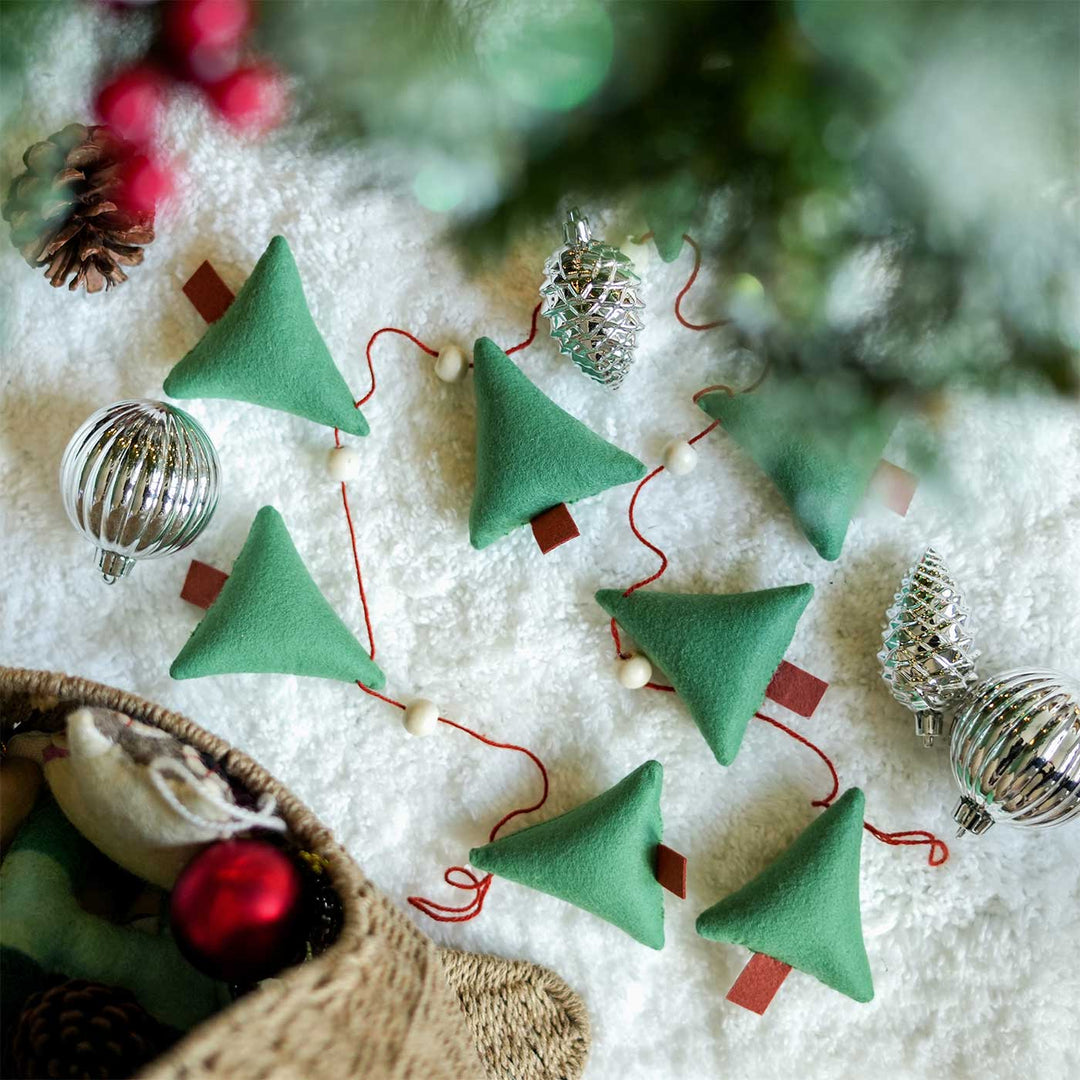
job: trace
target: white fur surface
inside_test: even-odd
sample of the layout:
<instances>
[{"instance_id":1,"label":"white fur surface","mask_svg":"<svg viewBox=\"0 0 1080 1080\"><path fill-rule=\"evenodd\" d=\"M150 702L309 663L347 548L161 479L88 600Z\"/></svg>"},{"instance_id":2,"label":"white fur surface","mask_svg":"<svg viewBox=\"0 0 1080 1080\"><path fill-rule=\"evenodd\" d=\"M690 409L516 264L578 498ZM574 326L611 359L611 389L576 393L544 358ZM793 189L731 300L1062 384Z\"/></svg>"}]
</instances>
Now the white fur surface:
<instances>
[{"instance_id":1,"label":"white fur surface","mask_svg":"<svg viewBox=\"0 0 1080 1080\"><path fill-rule=\"evenodd\" d=\"M982 838L957 841L944 868L928 868L925 848L888 848L867 836L863 845L862 912L877 998L861 1006L794 972L762 1019L723 1000L748 953L696 938L692 922L699 911L749 880L816 815L808 803L828 790L828 774L815 756L768 726L753 723L734 767L720 769L677 699L617 686L605 616L591 598L597 588L630 584L656 567L626 526L627 487L576 507L582 538L542 558L527 529L479 554L467 544L474 425L471 381L449 386L434 377L431 360L401 338L383 337L375 349L380 389L365 410L372 428L351 495L381 663L392 695L429 697L451 718L537 751L551 771L550 817L598 793L652 755L665 763L665 840L690 857L688 900L667 899L667 949L655 954L602 921L558 901L497 880L480 919L460 926L420 925L441 942L549 964L585 996L595 1029L589 1080L804 1077L1049 1077L1070 1071L1080 995L1080 826L1031 835L998 827ZM177 598L191 555L228 569L259 506L279 507L312 574L338 612L363 637L363 625L340 500L324 464L331 432L301 419L229 401L182 402L206 427L222 457L223 493L213 525L186 554L137 566L131 578L109 589L97 579L92 548L66 522L57 489L57 467L68 436L91 411L117 398L160 396L163 377L204 328L179 288L205 257L237 289L273 234L285 233L297 258L313 315L354 392L366 389L362 347L374 329L393 323L437 347L487 334L506 346L525 336L544 258L559 240L559 226L522 242L501 266L463 267L441 234L445 223L393 189L384 155L343 151L320 157L283 137L256 145L236 140L190 99L170 109L167 146L183 177L144 264L116 292L89 297L51 289L4 241L0 280L8 308L3 361L0 635L3 663L58 669L124 687L183 712L257 758L304 799L402 908L409 893L459 903L441 880L505 811L536 798L538 776L521 755L487 748L451 729L424 740L406 736L398 713L347 685L285 676L234 676L173 683L166 670L200 615ZM965 588L979 625L983 672L1036 665L1080 673L1080 427L1076 407L1037 399L996 401L976 395L953 398L941 432L950 476L922 484L906 520L869 505L852 526L842 560L828 565L802 539L776 492L720 432L701 444L695 472L657 479L641 498L639 524L672 558L666 589L732 591L810 580L818 589L787 655L832 684L816 716L808 721L771 708L831 753L844 784L865 787L868 819L883 829L927 828L950 840L954 792L944 752L924 752L876 674L881 617L904 571L933 540ZM689 395L705 383L749 379L720 334L693 334L676 325L670 306L690 267L686 251L677 264L647 263L647 322L635 370L616 396L584 380L544 336L516 359L540 387L588 424L652 465L668 440L705 426ZM73 47L91 14L81 13L38 59L37 103L1 150L8 175L28 143L85 116L91 62ZM585 207L619 242L640 225ZM898 432L889 456L905 461L904 431Z\"/></svg>"}]
</instances>

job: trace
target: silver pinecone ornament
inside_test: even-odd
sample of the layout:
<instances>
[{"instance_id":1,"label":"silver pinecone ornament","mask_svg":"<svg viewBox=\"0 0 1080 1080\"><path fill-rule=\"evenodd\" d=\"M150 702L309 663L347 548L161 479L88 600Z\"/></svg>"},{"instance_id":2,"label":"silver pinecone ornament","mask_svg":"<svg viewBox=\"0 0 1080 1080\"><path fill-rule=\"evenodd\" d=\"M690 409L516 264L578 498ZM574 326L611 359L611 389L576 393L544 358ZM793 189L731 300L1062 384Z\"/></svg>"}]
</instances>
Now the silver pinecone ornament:
<instances>
[{"instance_id":1,"label":"silver pinecone ornament","mask_svg":"<svg viewBox=\"0 0 1080 1080\"><path fill-rule=\"evenodd\" d=\"M617 248L592 238L587 220L575 209L570 209L564 226L565 244L550 257L545 266L545 280L540 290L542 301L541 313L549 319L551 336L559 343L560 350L591 378L613 389L618 388L632 364L637 334L642 327L641 313L645 307L638 293L639 278L629 257Z\"/></svg>"},{"instance_id":2,"label":"silver pinecone ornament","mask_svg":"<svg viewBox=\"0 0 1080 1080\"><path fill-rule=\"evenodd\" d=\"M877 656L882 666L882 677L888 683L895 698L914 713L916 733L929 748L943 731L943 711L962 697L976 678L975 663L979 655L968 626L969 616L958 588L937 552L929 547L922 558L905 576L891 606L886 613L887 624L883 633L883 647Z\"/></svg>"},{"instance_id":3,"label":"silver pinecone ornament","mask_svg":"<svg viewBox=\"0 0 1080 1080\"><path fill-rule=\"evenodd\" d=\"M953 815L961 831L979 835L996 822L1021 827L1050 827L1080 817L1080 682L1052 670L1009 671L989 679L974 688L955 714L950 735L950 763L962 797Z\"/></svg>"}]
</instances>

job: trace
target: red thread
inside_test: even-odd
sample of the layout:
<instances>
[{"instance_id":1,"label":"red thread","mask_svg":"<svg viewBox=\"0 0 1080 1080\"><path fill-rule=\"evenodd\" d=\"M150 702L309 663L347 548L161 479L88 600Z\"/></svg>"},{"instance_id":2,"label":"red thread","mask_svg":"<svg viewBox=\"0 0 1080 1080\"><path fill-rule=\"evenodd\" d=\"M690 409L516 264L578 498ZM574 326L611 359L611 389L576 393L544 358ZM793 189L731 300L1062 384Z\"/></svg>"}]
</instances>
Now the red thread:
<instances>
[{"instance_id":1,"label":"red thread","mask_svg":"<svg viewBox=\"0 0 1080 1080\"><path fill-rule=\"evenodd\" d=\"M447 922L461 922L470 920L480 914L492 879L491 873L479 878L467 867L452 867L444 872L444 881L455 888L474 892L472 899L465 906L455 907L413 896L407 898L410 904L436 921ZM548 797L550 788L548 772L540 758L530 750L522 746L497 741L453 720L440 716L439 722L462 732L490 747L511 750L524 754L535 764L541 775L543 788L540 798L533 804L513 810L502 817L489 831L489 842L493 842L502 828L515 817L531 813L543 807ZM407 708L402 702L376 691L357 681L358 687L367 694L403 711ZM466 882L454 878L454 874L462 875Z\"/></svg>"},{"instance_id":2,"label":"red thread","mask_svg":"<svg viewBox=\"0 0 1080 1080\"><path fill-rule=\"evenodd\" d=\"M359 408L371 399L376 389L376 378L373 364L372 349L375 342L382 334L391 333L399 335L406 338L430 356L438 358L438 351L427 345L408 331L394 327L384 327L373 333L367 344L365 354L371 382L370 388L366 394L355 403L355 407Z\"/></svg>"},{"instance_id":3,"label":"red thread","mask_svg":"<svg viewBox=\"0 0 1080 1080\"><path fill-rule=\"evenodd\" d=\"M341 497L348 528L357 582L369 644L369 655L374 661L376 650L371 617L363 580L354 526L348 500L346 483L341 481ZM335 441L340 447L340 437L337 429L335 429Z\"/></svg>"},{"instance_id":4,"label":"red thread","mask_svg":"<svg viewBox=\"0 0 1080 1080\"><path fill-rule=\"evenodd\" d=\"M687 234L683 234L683 240L691 246L694 252L694 266L686 283L675 298L674 311L676 318L685 328L696 331L705 331L728 324L728 319L720 319L701 324L690 323L681 313L681 302L695 283L701 268L701 253L699 245Z\"/></svg>"},{"instance_id":5,"label":"red thread","mask_svg":"<svg viewBox=\"0 0 1080 1080\"><path fill-rule=\"evenodd\" d=\"M537 322L539 313L542 305L542 301L537 303L532 312L530 331L528 337L523 341L505 350L507 356L511 355L526 348L531 345L535 338L537 330Z\"/></svg>"},{"instance_id":6,"label":"red thread","mask_svg":"<svg viewBox=\"0 0 1080 1080\"><path fill-rule=\"evenodd\" d=\"M694 250L694 264L690 275L686 283L677 295L674 304L674 313L678 322L686 328L695 331L705 331L729 324L729 319L720 319L702 324L691 323L682 314L681 305L683 300L694 284L700 272L702 259L699 245L689 235L684 233L682 238ZM631 241L636 244L642 244L653 238L654 231L650 231Z\"/></svg>"},{"instance_id":7,"label":"red thread","mask_svg":"<svg viewBox=\"0 0 1080 1080\"><path fill-rule=\"evenodd\" d=\"M886 832L864 820L864 829L881 842L893 846L910 846L929 845L928 864L935 867L942 865L949 859L949 850L947 844L933 834L925 830L910 830L895 832ZM782 731L813 751L823 760L829 769L833 784L831 792L824 798L811 801L811 806L828 808L835 799L839 791L839 779L836 769L829 757L811 741L789 727L758 711L754 716Z\"/></svg>"}]
</instances>

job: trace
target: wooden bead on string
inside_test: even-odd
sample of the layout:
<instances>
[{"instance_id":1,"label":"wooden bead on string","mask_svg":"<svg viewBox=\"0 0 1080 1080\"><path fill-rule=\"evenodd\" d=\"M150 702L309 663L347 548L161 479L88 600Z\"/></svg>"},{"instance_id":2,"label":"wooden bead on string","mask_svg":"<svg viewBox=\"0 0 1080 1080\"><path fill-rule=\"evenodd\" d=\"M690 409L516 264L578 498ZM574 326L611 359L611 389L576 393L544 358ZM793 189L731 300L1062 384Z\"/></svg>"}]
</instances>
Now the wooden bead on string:
<instances>
[{"instance_id":1,"label":"wooden bead on string","mask_svg":"<svg viewBox=\"0 0 1080 1080\"><path fill-rule=\"evenodd\" d=\"M697 451L685 440L674 439L667 443L662 452L662 461L666 470L673 475L678 476L686 475L693 471L697 464Z\"/></svg>"},{"instance_id":2,"label":"wooden bead on string","mask_svg":"<svg viewBox=\"0 0 1080 1080\"><path fill-rule=\"evenodd\" d=\"M360 465L360 454L352 448L347 446L336 446L329 451L326 460L327 470L332 480L338 483L354 479L359 475Z\"/></svg>"},{"instance_id":3,"label":"wooden bead on string","mask_svg":"<svg viewBox=\"0 0 1080 1080\"><path fill-rule=\"evenodd\" d=\"M415 699L405 709L402 723L409 734L417 736L427 736L434 733L438 727L439 717L439 710L434 703L426 699Z\"/></svg>"},{"instance_id":4,"label":"wooden bead on string","mask_svg":"<svg viewBox=\"0 0 1080 1080\"><path fill-rule=\"evenodd\" d=\"M625 689L640 689L646 686L652 679L652 667L650 663L644 656L634 654L624 658L620 658L617 663L616 675L619 682Z\"/></svg>"},{"instance_id":5,"label":"wooden bead on string","mask_svg":"<svg viewBox=\"0 0 1080 1080\"><path fill-rule=\"evenodd\" d=\"M463 379L468 370L469 362L462 349L456 345L450 344L443 347L438 354L434 366L435 373L439 379L447 383L456 383Z\"/></svg>"}]
</instances>

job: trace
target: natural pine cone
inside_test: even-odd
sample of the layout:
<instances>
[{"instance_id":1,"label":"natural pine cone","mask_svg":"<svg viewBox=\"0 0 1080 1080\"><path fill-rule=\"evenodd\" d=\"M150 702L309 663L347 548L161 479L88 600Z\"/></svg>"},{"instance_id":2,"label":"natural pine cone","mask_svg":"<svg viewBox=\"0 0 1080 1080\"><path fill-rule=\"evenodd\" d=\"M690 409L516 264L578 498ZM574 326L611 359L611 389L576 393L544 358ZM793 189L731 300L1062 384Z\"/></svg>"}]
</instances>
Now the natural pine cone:
<instances>
[{"instance_id":1,"label":"natural pine cone","mask_svg":"<svg viewBox=\"0 0 1080 1080\"><path fill-rule=\"evenodd\" d=\"M84 284L89 294L114 286L128 279L122 267L141 264L144 253L141 246L154 240L154 216L121 209L115 201L124 181L124 170L133 157L134 147L106 127L73 124L32 146L23 155L26 171L13 179L0 213L11 224L11 239L30 266L47 266L46 275L55 288L70 280L67 287L72 291Z\"/></svg>"},{"instance_id":2,"label":"natural pine cone","mask_svg":"<svg viewBox=\"0 0 1080 1080\"><path fill-rule=\"evenodd\" d=\"M12 1042L12 1060L18 1076L26 1078L102 1078L106 1080L125 1080L160 1054L167 1044L167 1029L147 1013L127 990L73 978L29 997L16 1021Z\"/></svg>"}]
</instances>

